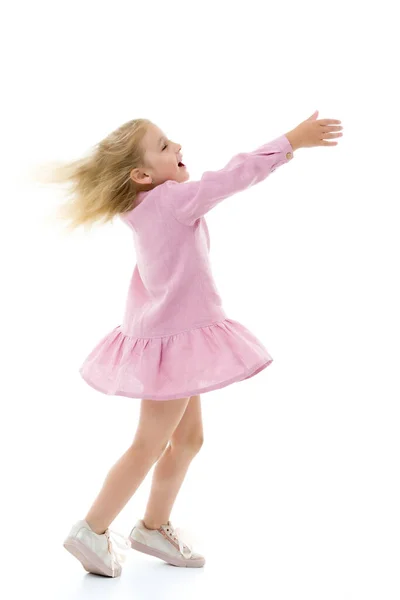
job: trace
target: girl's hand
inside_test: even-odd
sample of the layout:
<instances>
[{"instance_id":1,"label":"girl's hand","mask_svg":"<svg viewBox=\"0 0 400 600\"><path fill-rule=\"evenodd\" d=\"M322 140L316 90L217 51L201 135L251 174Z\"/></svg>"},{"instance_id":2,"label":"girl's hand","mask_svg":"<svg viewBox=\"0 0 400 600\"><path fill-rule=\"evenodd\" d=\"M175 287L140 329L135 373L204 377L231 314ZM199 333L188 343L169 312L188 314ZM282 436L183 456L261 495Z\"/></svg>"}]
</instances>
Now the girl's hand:
<instances>
[{"instance_id":1,"label":"girl's hand","mask_svg":"<svg viewBox=\"0 0 400 600\"><path fill-rule=\"evenodd\" d=\"M294 150L304 147L327 146L335 146L338 142L333 141L331 142L324 140L342 136L342 133L334 133L344 129L339 125L342 121L334 119L321 119L317 120L318 112L317 110L313 115L298 125L296 128L285 134Z\"/></svg>"}]
</instances>

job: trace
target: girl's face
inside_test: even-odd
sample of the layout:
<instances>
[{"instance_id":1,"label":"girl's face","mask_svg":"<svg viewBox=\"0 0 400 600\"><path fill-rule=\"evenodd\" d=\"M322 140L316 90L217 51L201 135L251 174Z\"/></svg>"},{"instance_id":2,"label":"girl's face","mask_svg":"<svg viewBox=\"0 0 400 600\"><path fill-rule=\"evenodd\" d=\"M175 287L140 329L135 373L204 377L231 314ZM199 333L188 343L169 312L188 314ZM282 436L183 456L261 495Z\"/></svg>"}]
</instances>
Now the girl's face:
<instances>
[{"instance_id":1,"label":"girl's face","mask_svg":"<svg viewBox=\"0 0 400 600\"><path fill-rule=\"evenodd\" d=\"M153 124L150 124L142 140L142 145L145 152L144 156L145 166L141 168L136 168L131 171L131 177L133 181L142 185L159 185L168 180L173 180L179 182L183 182L189 180L189 174L185 166L179 166L179 162L182 160L181 147L179 144L169 140L159 128Z\"/></svg>"}]
</instances>

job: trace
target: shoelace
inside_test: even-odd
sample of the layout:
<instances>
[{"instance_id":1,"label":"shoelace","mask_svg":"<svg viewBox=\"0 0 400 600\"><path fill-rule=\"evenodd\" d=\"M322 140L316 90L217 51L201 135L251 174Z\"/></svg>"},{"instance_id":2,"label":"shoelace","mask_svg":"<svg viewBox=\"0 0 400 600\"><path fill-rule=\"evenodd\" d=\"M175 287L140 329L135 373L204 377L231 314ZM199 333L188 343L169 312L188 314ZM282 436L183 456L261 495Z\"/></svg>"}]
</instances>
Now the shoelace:
<instances>
[{"instance_id":1,"label":"shoelace","mask_svg":"<svg viewBox=\"0 0 400 600\"><path fill-rule=\"evenodd\" d=\"M128 552L131 548L130 540L118 532L108 529L104 532L107 538L108 546L108 550L111 556L111 566L113 576L115 574L115 568L118 564L121 565L125 562Z\"/></svg>"},{"instance_id":2,"label":"shoelace","mask_svg":"<svg viewBox=\"0 0 400 600\"><path fill-rule=\"evenodd\" d=\"M178 527L175 529L171 523L168 527L171 531L172 537L178 542L180 551L185 558L190 559L192 555L193 549L193 544L189 534L187 530ZM185 550L184 546L187 546L188 550L185 555Z\"/></svg>"}]
</instances>

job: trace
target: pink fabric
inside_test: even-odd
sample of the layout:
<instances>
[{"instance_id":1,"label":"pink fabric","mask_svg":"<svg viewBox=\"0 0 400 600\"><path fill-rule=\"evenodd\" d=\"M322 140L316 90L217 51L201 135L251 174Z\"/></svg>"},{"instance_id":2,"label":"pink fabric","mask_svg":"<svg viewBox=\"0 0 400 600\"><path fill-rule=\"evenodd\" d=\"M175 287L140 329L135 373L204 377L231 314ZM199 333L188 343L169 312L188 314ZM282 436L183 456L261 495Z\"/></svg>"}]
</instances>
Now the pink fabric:
<instances>
[{"instance_id":1,"label":"pink fabric","mask_svg":"<svg viewBox=\"0 0 400 600\"><path fill-rule=\"evenodd\" d=\"M253 376L268 366L273 360L264 346L246 327L226 315L212 273L209 254L210 238L204 215L223 200L262 181L279 166L288 162L293 156L293 150L286 136L282 136L251 152L236 154L221 171L206 171L199 181L179 183L170 179L149 192L140 192L137 207L119 216L132 231L137 260L130 283L122 323L102 338L85 360L79 371L84 380L95 389L106 394L157 400L175 399L210 391Z\"/></svg>"}]
</instances>

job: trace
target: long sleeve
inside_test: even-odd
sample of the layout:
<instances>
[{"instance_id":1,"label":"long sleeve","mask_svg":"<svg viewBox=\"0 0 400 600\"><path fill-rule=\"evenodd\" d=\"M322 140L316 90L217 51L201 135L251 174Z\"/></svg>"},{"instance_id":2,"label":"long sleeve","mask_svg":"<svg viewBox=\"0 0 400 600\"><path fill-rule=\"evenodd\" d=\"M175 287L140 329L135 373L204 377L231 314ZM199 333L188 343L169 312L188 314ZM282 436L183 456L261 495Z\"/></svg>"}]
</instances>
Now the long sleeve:
<instances>
[{"instance_id":1,"label":"long sleeve","mask_svg":"<svg viewBox=\"0 0 400 600\"><path fill-rule=\"evenodd\" d=\"M180 183L169 179L163 186L163 200L169 207L176 219L184 225L193 225L195 221L209 211L221 201L264 180L272 172L278 167L286 163L293 158L293 149L286 136L283 135L249 153L240 153L234 156L221 171L205 171L199 181Z\"/></svg>"}]
</instances>

